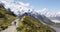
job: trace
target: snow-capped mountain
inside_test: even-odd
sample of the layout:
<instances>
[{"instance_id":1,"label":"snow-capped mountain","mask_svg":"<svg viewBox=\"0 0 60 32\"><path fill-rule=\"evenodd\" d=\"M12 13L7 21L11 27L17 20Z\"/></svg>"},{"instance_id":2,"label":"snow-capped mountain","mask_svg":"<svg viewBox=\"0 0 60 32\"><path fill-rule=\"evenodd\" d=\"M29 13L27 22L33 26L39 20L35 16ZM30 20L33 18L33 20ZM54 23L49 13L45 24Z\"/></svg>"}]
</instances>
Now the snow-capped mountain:
<instances>
[{"instance_id":1,"label":"snow-capped mountain","mask_svg":"<svg viewBox=\"0 0 60 32\"><path fill-rule=\"evenodd\" d=\"M14 0L0 0L0 3L3 3L5 8L7 9L10 8L12 12L14 12L14 14L18 15L20 13L20 14L23 14L24 12L28 12L29 10L30 9L31 12L31 8L29 8L29 3L23 3L23 2L16 1L16 2ZM18 12L20 12L18 13Z\"/></svg>"},{"instance_id":2,"label":"snow-capped mountain","mask_svg":"<svg viewBox=\"0 0 60 32\"><path fill-rule=\"evenodd\" d=\"M44 15L54 22L56 23L60 23L60 12L55 12L49 11L49 10L45 8L46 9L44 9L41 11L37 13L41 13L39 14Z\"/></svg>"},{"instance_id":3,"label":"snow-capped mountain","mask_svg":"<svg viewBox=\"0 0 60 32\"><path fill-rule=\"evenodd\" d=\"M6 9L10 8L13 13L14 11L14 14L19 15L20 14L21 15L25 13L26 12L33 12L34 14L38 13L42 15L45 15L47 17L60 17L60 12L52 12L45 8L42 10L37 11L39 12L35 11L35 9L33 9L29 8L29 4L27 3L20 2L18 1L14 2L14 0L9 0L11 1L5 0L0 0L0 3L4 3L4 5Z\"/></svg>"},{"instance_id":4,"label":"snow-capped mountain","mask_svg":"<svg viewBox=\"0 0 60 32\"><path fill-rule=\"evenodd\" d=\"M0 0L0 3L3 3L6 9L9 9L7 8L11 9L11 13L12 11L15 15L20 16L26 13L28 13L28 16L30 14L37 18L39 18L40 17L41 19L41 16L44 17L45 20L45 15L47 17L52 20L52 19L56 19L60 20L60 12L52 12L45 8L45 9L37 11L34 9L29 8L29 5L26 3L20 2L16 2L10 1L10 2L6 0L7 1L3 0L4 1ZM43 15L44 15L44 16L43 16Z\"/></svg>"},{"instance_id":5,"label":"snow-capped mountain","mask_svg":"<svg viewBox=\"0 0 60 32\"><path fill-rule=\"evenodd\" d=\"M39 12L41 15L45 15L47 17L60 17L60 12L49 11L48 9L44 8L43 10Z\"/></svg>"}]
</instances>

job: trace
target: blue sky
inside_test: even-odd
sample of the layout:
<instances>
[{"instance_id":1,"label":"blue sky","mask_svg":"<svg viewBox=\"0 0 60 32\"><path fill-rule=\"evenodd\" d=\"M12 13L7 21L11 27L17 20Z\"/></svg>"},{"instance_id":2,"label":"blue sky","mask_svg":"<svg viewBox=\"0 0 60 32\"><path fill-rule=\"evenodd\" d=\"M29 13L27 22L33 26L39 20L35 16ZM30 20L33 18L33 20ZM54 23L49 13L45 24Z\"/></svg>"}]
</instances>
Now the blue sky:
<instances>
[{"instance_id":1,"label":"blue sky","mask_svg":"<svg viewBox=\"0 0 60 32\"><path fill-rule=\"evenodd\" d=\"M46 8L51 11L60 11L60 0L18 0L18 1L26 3L30 3L30 6L32 6L36 9L39 10L45 8Z\"/></svg>"}]
</instances>

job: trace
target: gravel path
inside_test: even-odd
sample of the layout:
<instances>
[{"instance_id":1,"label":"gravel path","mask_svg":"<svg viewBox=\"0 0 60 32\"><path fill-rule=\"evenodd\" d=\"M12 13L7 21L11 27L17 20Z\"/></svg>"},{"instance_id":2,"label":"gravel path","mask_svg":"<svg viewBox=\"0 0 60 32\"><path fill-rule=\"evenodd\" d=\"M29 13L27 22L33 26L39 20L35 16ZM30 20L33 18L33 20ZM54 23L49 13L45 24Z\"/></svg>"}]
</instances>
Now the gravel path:
<instances>
[{"instance_id":1,"label":"gravel path","mask_svg":"<svg viewBox=\"0 0 60 32\"><path fill-rule=\"evenodd\" d=\"M16 27L15 25L11 25L13 26L9 26L8 29L1 31L2 32L17 32Z\"/></svg>"},{"instance_id":2,"label":"gravel path","mask_svg":"<svg viewBox=\"0 0 60 32\"><path fill-rule=\"evenodd\" d=\"M17 30L16 30L19 19L14 20L11 24L13 24L6 29L0 32L17 32ZM16 22L16 24L13 23Z\"/></svg>"}]
</instances>

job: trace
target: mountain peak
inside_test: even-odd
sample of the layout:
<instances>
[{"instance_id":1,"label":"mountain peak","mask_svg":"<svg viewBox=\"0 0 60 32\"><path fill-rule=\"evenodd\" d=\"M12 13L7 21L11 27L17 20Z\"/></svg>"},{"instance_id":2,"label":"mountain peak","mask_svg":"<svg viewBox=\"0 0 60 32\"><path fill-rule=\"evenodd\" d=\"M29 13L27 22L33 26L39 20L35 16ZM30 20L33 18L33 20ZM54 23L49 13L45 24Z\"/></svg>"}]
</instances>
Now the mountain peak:
<instances>
[{"instance_id":1,"label":"mountain peak","mask_svg":"<svg viewBox=\"0 0 60 32\"><path fill-rule=\"evenodd\" d=\"M41 11L49 11L47 10L49 9L45 8Z\"/></svg>"}]
</instances>

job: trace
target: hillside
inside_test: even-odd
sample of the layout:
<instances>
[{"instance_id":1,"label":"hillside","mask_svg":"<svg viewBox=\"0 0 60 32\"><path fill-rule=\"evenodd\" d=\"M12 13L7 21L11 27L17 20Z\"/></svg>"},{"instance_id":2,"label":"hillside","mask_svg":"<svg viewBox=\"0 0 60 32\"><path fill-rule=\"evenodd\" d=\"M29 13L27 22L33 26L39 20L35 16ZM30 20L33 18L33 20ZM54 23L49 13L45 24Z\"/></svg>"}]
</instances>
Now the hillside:
<instances>
[{"instance_id":1,"label":"hillside","mask_svg":"<svg viewBox=\"0 0 60 32\"><path fill-rule=\"evenodd\" d=\"M8 13L7 9L5 9L4 5L0 3L0 31L3 30L5 30L10 24L15 18L16 20L16 17L9 12Z\"/></svg>"},{"instance_id":2,"label":"hillside","mask_svg":"<svg viewBox=\"0 0 60 32\"><path fill-rule=\"evenodd\" d=\"M48 26L41 23L40 21L29 16L24 16L20 21L18 25L18 26L17 30L21 32L56 32L56 31Z\"/></svg>"}]
</instances>

